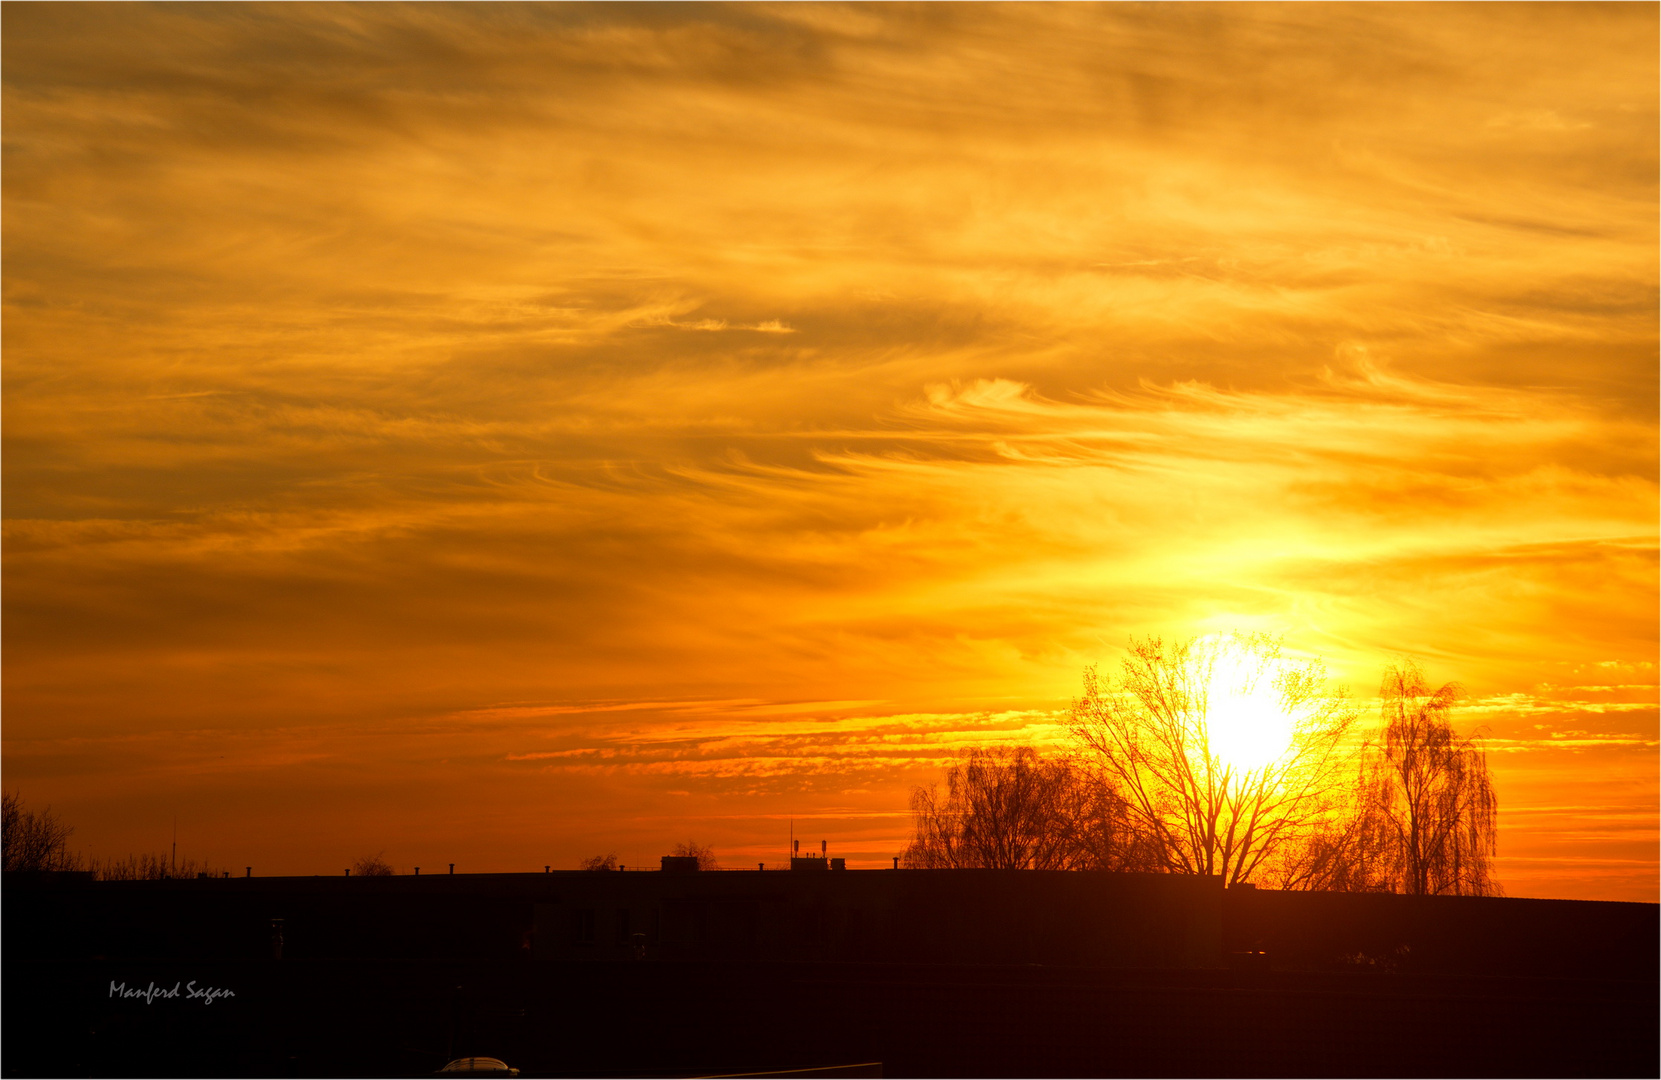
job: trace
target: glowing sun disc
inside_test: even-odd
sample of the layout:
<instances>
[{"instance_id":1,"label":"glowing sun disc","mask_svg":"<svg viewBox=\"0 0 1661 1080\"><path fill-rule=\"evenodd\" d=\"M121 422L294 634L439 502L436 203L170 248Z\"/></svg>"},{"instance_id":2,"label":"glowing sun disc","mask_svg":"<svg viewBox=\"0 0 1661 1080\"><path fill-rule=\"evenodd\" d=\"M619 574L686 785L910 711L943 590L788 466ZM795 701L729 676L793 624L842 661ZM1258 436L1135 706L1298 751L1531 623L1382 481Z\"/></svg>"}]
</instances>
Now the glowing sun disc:
<instances>
[{"instance_id":1,"label":"glowing sun disc","mask_svg":"<svg viewBox=\"0 0 1661 1080\"><path fill-rule=\"evenodd\" d=\"M1274 763L1285 753L1292 741L1294 722L1275 683L1278 671L1258 659L1229 648L1217 656L1207 694L1207 726L1210 751L1225 764L1241 771L1256 771Z\"/></svg>"}]
</instances>

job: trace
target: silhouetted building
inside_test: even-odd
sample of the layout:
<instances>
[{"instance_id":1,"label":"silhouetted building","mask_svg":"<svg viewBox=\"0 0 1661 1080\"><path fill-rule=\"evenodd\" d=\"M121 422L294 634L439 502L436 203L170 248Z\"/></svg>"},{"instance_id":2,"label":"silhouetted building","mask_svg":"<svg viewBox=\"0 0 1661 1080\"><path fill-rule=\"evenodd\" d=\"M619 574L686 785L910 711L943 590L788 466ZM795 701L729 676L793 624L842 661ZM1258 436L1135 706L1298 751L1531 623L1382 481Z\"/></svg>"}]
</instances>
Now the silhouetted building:
<instances>
[{"instance_id":1,"label":"silhouetted building","mask_svg":"<svg viewBox=\"0 0 1661 1080\"><path fill-rule=\"evenodd\" d=\"M1223 888L1217 878L1039 871L893 870L829 872L822 858L817 871L642 872L126 881L7 878L4 909L6 977L29 992L5 995L5 1024L32 1037L7 1041L6 1069L13 1074L130 1075L162 1034L199 1055L202 1074L390 1074L431 1071L462 1055L503 1057L533 1074L695 1075L883 1060L894 1075L1177 1075L1518 1074L1653 1075L1657 1069L1657 905L1519 899L1301 893ZM104 1000L88 988L193 985L234 990L208 1008ZM792 1037L805 1015L838 1035L824 1054Z\"/></svg>"}]
</instances>

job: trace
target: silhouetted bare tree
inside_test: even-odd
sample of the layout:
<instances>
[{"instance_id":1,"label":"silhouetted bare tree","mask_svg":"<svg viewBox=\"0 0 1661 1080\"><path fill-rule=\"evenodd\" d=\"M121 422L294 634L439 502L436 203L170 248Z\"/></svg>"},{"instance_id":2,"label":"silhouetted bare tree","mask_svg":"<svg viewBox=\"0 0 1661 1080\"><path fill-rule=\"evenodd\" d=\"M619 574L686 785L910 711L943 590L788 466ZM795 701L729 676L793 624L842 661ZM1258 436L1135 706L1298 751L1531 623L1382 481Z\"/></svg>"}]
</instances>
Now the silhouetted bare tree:
<instances>
[{"instance_id":1,"label":"silhouetted bare tree","mask_svg":"<svg viewBox=\"0 0 1661 1080\"><path fill-rule=\"evenodd\" d=\"M375 854L362 857L355 861L350 868L352 876L369 877L375 877L394 876L395 872L392 866L384 860L384 851Z\"/></svg>"},{"instance_id":2,"label":"silhouetted bare tree","mask_svg":"<svg viewBox=\"0 0 1661 1080\"><path fill-rule=\"evenodd\" d=\"M716 853L712 847L701 845L694 841L689 840L677 844L671 854L678 857L695 857L698 861L698 866L700 871L717 869Z\"/></svg>"},{"instance_id":3,"label":"silhouetted bare tree","mask_svg":"<svg viewBox=\"0 0 1661 1080\"><path fill-rule=\"evenodd\" d=\"M1282 660L1279 641L1260 634L1238 634L1225 638L1198 638L1166 647L1159 639L1133 640L1117 687L1099 678L1093 666L1084 673L1084 696L1073 703L1072 730L1085 752L1122 795L1135 830L1154 846L1161 867L1170 872L1219 875L1232 884L1263 877L1283 887L1301 887L1314 867L1308 858L1310 846L1330 837L1351 816L1357 760L1346 741L1357 717L1340 691L1328 691L1320 663L1293 664ZM1255 757L1238 750L1247 723L1278 731L1279 737Z\"/></svg>"},{"instance_id":4,"label":"silhouetted bare tree","mask_svg":"<svg viewBox=\"0 0 1661 1080\"><path fill-rule=\"evenodd\" d=\"M973 868L1012 869L1141 869L1147 859L1131 828L1125 806L1104 779L1061 757L1045 757L1030 747L970 748L946 772L944 793L935 785L914 788L911 800L914 835L902 859L907 867L942 869Z\"/></svg>"},{"instance_id":5,"label":"silhouetted bare tree","mask_svg":"<svg viewBox=\"0 0 1661 1080\"><path fill-rule=\"evenodd\" d=\"M1373 817L1367 809L1368 802L1365 766L1358 763L1350 792L1333 814L1312 824L1299 840L1280 851L1266 882L1276 888L1306 891L1391 892L1389 883L1376 872L1377 861L1373 853L1378 849L1378 835Z\"/></svg>"},{"instance_id":6,"label":"silhouetted bare tree","mask_svg":"<svg viewBox=\"0 0 1661 1080\"><path fill-rule=\"evenodd\" d=\"M67 842L74 830L56 817L49 806L38 813L25 808L16 792L0 794L0 845L3 849L3 870L10 871L72 870L79 868L80 860L67 849Z\"/></svg>"},{"instance_id":7,"label":"silhouetted bare tree","mask_svg":"<svg viewBox=\"0 0 1661 1080\"><path fill-rule=\"evenodd\" d=\"M1413 662L1387 667L1381 690L1381 730L1364 788L1366 834L1362 847L1370 877L1389 890L1420 895L1497 895L1502 891L1492 875L1498 805L1484 752L1474 738L1462 738L1453 731L1449 715L1462 690L1451 682L1433 691Z\"/></svg>"},{"instance_id":8,"label":"silhouetted bare tree","mask_svg":"<svg viewBox=\"0 0 1661 1080\"><path fill-rule=\"evenodd\" d=\"M1127 801L1121 796L1111 776L1072 755L1063 758L1072 781L1064 793L1064 812L1072 827L1070 842L1076 854L1069 868L1123 872L1156 872L1162 869L1157 843L1138 824Z\"/></svg>"},{"instance_id":9,"label":"silhouetted bare tree","mask_svg":"<svg viewBox=\"0 0 1661 1080\"><path fill-rule=\"evenodd\" d=\"M579 869L591 871L609 871L618 869L617 854L614 852L603 855L596 855L583 860L579 864Z\"/></svg>"},{"instance_id":10,"label":"silhouetted bare tree","mask_svg":"<svg viewBox=\"0 0 1661 1080\"><path fill-rule=\"evenodd\" d=\"M193 859L174 860L166 853L153 855L147 854L129 855L124 858L95 858L88 861L87 869L91 870L97 879L107 881L156 880L186 878L195 878L205 874L212 877L221 877L225 871L206 862Z\"/></svg>"},{"instance_id":11,"label":"silhouetted bare tree","mask_svg":"<svg viewBox=\"0 0 1661 1080\"><path fill-rule=\"evenodd\" d=\"M56 817L48 807L37 814L25 808L16 793L6 793L0 800L0 834L4 840L4 870L87 870L98 880L158 880L172 878L220 877L226 873L223 869L195 859L176 860L169 854L128 855L124 858L83 858L69 851L66 843L75 830Z\"/></svg>"}]
</instances>

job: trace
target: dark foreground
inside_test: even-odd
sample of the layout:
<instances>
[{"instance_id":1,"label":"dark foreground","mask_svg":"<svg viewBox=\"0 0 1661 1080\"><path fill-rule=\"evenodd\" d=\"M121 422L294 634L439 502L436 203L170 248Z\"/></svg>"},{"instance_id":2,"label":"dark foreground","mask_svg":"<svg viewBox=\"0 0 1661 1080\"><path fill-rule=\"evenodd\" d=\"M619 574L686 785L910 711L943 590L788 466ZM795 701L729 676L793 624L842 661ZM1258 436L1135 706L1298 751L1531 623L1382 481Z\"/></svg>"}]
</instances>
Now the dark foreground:
<instances>
[{"instance_id":1,"label":"dark foreground","mask_svg":"<svg viewBox=\"0 0 1661 1080\"><path fill-rule=\"evenodd\" d=\"M248 961L8 964L6 974L6 1075L81 1076L386 1076L428 1074L456 1055L489 1052L533 1076L690 1076L882 1061L888 1076L1654 1076L1657 1039L1655 986L1581 980L1225 972L1156 972L852 964L682 963L613 965L502 962L315 960L262 966ZM106 992L109 982L232 988L237 997L202 1005L185 1000L111 1001Z\"/></svg>"},{"instance_id":2,"label":"dark foreground","mask_svg":"<svg viewBox=\"0 0 1661 1080\"><path fill-rule=\"evenodd\" d=\"M700 1076L881 1062L887 1076L1654 1076L1660 1068L1655 907L1516 900L1442 901L1225 892L1202 882L1151 881L1127 876L855 871L835 873L513 875L372 881L293 879L119 884L7 882L3 1070L7 1076L403 1076L428 1074L460 1055L499 1056L529 1076ZM283 946L275 945L271 919L282 918Z\"/></svg>"}]
</instances>

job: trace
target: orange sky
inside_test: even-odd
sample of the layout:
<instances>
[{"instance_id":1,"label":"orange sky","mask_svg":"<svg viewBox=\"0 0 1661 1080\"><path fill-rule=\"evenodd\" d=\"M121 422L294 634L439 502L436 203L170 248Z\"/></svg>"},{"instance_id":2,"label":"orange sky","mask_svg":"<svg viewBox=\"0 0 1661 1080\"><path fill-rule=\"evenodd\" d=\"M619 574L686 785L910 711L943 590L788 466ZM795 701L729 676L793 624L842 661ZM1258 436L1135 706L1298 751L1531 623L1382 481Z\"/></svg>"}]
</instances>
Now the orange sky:
<instances>
[{"instance_id":1,"label":"orange sky","mask_svg":"<svg viewBox=\"0 0 1661 1080\"><path fill-rule=\"evenodd\" d=\"M1512 895L1657 900L1657 9L1656 5L434 6L4 6L4 781L33 805L52 803L90 855L164 849L177 816L181 854L260 872L330 873L375 850L400 868L537 869L609 850L645 865L687 836L713 844L729 866L783 858L790 828L861 865L884 865L905 843L907 793L969 741L1056 742L1087 662L1114 668L1129 636L1262 628L1327 665L1368 710L1384 664L1406 654L1471 694L1459 724L1486 728L1501 804L1500 879Z\"/></svg>"}]
</instances>

